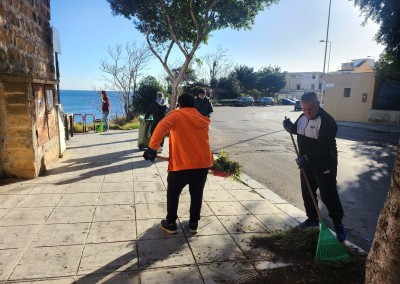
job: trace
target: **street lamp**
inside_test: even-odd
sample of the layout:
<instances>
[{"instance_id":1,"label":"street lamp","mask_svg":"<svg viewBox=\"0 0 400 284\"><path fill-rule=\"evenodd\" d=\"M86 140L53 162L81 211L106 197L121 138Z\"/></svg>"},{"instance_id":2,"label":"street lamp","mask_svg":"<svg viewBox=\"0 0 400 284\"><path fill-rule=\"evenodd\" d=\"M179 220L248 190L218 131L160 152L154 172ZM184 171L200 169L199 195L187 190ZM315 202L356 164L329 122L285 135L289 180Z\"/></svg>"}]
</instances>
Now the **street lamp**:
<instances>
[{"instance_id":1,"label":"street lamp","mask_svg":"<svg viewBox=\"0 0 400 284\"><path fill-rule=\"evenodd\" d=\"M375 56L367 56L367 58L372 58L375 62Z\"/></svg>"},{"instance_id":2,"label":"street lamp","mask_svg":"<svg viewBox=\"0 0 400 284\"><path fill-rule=\"evenodd\" d=\"M325 42L329 43L329 52L328 59L327 72L325 73L329 73L330 58L331 48L331 41L320 40L319 42ZM325 61L326 59L326 53L325 55Z\"/></svg>"}]
</instances>

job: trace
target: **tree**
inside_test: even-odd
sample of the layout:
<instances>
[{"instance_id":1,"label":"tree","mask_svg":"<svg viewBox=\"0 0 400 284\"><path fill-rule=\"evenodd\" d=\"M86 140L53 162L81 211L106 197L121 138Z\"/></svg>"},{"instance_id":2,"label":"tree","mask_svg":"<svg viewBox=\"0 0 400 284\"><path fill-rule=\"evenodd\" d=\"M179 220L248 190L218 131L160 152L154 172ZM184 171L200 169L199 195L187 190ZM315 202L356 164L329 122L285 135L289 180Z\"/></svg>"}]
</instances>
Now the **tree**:
<instances>
[{"instance_id":1,"label":"tree","mask_svg":"<svg viewBox=\"0 0 400 284\"><path fill-rule=\"evenodd\" d=\"M354 0L355 5L359 7L365 16L364 24L369 19L373 20L381 26L375 36L375 40L379 43L385 46L385 52L380 57L374 68L376 74L381 80L391 82L400 82L400 5L400 1L396 0Z\"/></svg>"},{"instance_id":2,"label":"tree","mask_svg":"<svg viewBox=\"0 0 400 284\"><path fill-rule=\"evenodd\" d=\"M384 81L391 83L399 83L400 81L400 57L396 56L393 52L384 51L380 56L379 60L378 60L374 66L375 76L381 80Z\"/></svg>"},{"instance_id":3,"label":"tree","mask_svg":"<svg viewBox=\"0 0 400 284\"><path fill-rule=\"evenodd\" d=\"M124 50L121 45L117 45L113 48L108 47L108 51L109 58L101 60L100 65L100 69L103 73L103 79L105 82L105 88L108 89L118 91L120 101L123 103L124 107L125 116L127 120L131 120L134 116L135 112L133 106L133 99L130 99L137 89L137 81L141 74L141 73L146 67L152 56L150 51L147 47L143 45L139 47L138 47L135 42L126 44Z\"/></svg>"},{"instance_id":4,"label":"tree","mask_svg":"<svg viewBox=\"0 0 400 284\"><path fill-rule=\"evenodd\" d=\"M227 49L223 49L221 45L218 45L216 51L213 53L209 53L202 57L202 61L203 61L206 68L207 68L206 77L208 80L211 87L216 87L218 80L223 77L227 77L233 69L233 62L231 58L227 53Z\"/></svg>"},{"instance_id":5,"label":"tree","mask_svg":"<svg viewBox=\"0 0 400 284\"><path fill-rule=\"evenodd\" d=\"M149 47L152 52L161 63L173 83L172 86L171 109L175 107L178 93L178 88L179 84L183 78L189 65L201 43L206 43L210 32L229 27L235 29L250 29L258 12L271 5L280 1L278 0L190 0L185 1L173 0L106 0L109 2L114 15L122 15L129 19L133 19L133 23L138 30L145 35ZM174 46L182 53L184 60L178 75L174 75L169 65L168 59Z\"/></svg>"},{"instance_id":6,"label":"tree","mask_svg":"<svg viewBox=\"0 0 400 284\"><path fill-rule=\"evenodd\" d=\"M400 248L399 244L400 240L400 148L398 147L397 156L393 170L391 187L379 218L377 228L372 246L367 258L366 265L366 283L400 283ZM377 73L386 74L393 72L398 75L400 71L400 4L398 0L354 0L355 5L359 6L361 10L365 15L366 19L371 19L381 25L378 32L375 36L376 41L386 46L385 51L379 60L377 66ZM400 82L400 78L395 76L394 81ZM385 70L391 70L387 73Z\"/></svg>"},{"instance_id":7,"label":"tree","mask_svg":"<svg viewBox=\"0 0 400 284\"><path fill-rule=\"evenodd\" d=\"M214 90L214 95L220 99L233 99L239 96L240 94L240 83L236 76L235 72L231 72L227 77L220 78L217 83L217 89Z\"/></svg>"},{"instance_id":8,"label":"tree","mask_svg":"<svg viewBox=\"0 0 400 284\"><path fill-rule=\"evenodd\" d=\"M270 95L275 93L282 89L285 86L286 82L285 77L281 72L280 67L274 66L276 67L268 66L270 67L265 67L261 69L256 73L257 81L256 87L258 91L259 91L267 96L271 96Z\"/></svg>"},{"instance_id":9,"label":"tree","mask_svg":"<svg viewBox=\"0 0 400 284\"><path fill-rule=\"evenodd\" d=\"M146 76L140 81L138 90L135 96L134 97L134 103L136 111L141 114L145 113L147 109L148 109L151 102L156 99L156 96L157 92L162 92L164 91L160 83L159 83L155 77L151 76Z\"/></svg>"},{"instance_id":10,"label":"tree","mask_svg":"<svg viewBox=\"0 0 400 284\"><path fill-rule=\"evenodd\" d=\"M256 81L256 75L253 68L244 65L240 65L235 68L235 72L237 80L241 83L240 84L241 92L245 94L250 95L251 90L255 89Z\"/></svg>"}]
</instances>

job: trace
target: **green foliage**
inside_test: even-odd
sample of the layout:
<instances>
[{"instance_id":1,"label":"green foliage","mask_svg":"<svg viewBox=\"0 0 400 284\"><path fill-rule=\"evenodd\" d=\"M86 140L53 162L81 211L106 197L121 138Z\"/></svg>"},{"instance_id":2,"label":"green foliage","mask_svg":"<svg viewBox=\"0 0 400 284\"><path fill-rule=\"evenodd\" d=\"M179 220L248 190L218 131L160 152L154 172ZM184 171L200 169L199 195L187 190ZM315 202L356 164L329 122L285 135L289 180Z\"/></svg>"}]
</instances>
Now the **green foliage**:
<instances>
[{"instance_id":1,"label":"green foliage","mask_svg":"<svg viewBox=\"0 0 400 284\"><path fill-rule=\"evenodd\" d=\"M242 166L239 162L231 160L228 155L225 151L221 151L221 152L220 156L216 159L215 159L211 168L211 169L224 174L231 175L236 178L240 178L240 175L242 171Z\"/></svg>"},{"instance_id":2,"label":"green foliage","mask_svg":"<svg viewBox=\"0 0 400 284\"><path fill-rule=\"evenodd\" d=\"M201 43L206 43L209 35L213 31L227 28L238 29L250 29L254 23L256 15L266 7L279 2L279 0L192 0L185 1L174 0L107 0L110 5L114 15L122 15L127 18L132 19L135 26L139 31L145 35L150 49L163 66L173 83L171 101L171 105L175 106L178 94L178 89L179 84L183 78L190 63L194 56L196 51ZM172 73L168 60L173 47L177 47L182 53L184 57L184 61L177 76Z\"/></svg>"},{"instance_id":3,"label":"green foliage","mask_svg":"<svg viewBox=\"0 0 400 284\"><path fill-rule=\"evenodd\" d=\"M233 99L239 96L240 94L240 83L236 76L236 75L233 71L228 77L220 78L218 81L217 86L218 90L214 91L215 95L219 99L223 99L221 98L228 99Z\"/></svg>"},{"instance_id":4,"label":"green foliage","mask_svg":"<svg viewBox=\"0 0 400 284\"><path fill-rule=\"evenodd\" d=\"M393 53L385 51L381 54L381 55L378 61L375 63L374 68L375 73L376 77L384 81L391 83L396 83L400 82L400 58Z\"/></svg>"},{"instance_id":5,"label":"green foliage","mask_svg":"<svg viewBox=\"0 0 400 284\"><path fill-rule=\"evenodd\" d=\"M162 87L155 77L151 76L147 76L140 81L139 86L137 93L134 97L134 104L136 112L141 114L145 113L147 109L148 109L151 102L156 99L156 96L157 92L163 92L163 88Z\"/></svg>"},{"instance_id":6,"label":"green foliage","mask_svg":"<svg viewBox=\"0 0 400 284\"><path fill-rule=\"evenodd\" d=\"M239 66L235 68L235 73L236 77L240 83L240 86L241 92L247 95L251 95L251 90L255 88L257 78L253 68L243 65Z\"/></svg>"},{"instance_id":7,"label":"green foliage","mask_svg":"<svg viewBox=\"0 0 400 284\"><path fill-rule=\"evenodd\" d=\"M391 83L396 83L400 82L400 0L354 0L354 5L360 8L365 17L365 23L369 18L381 26L375 36L375 40L379 43L386 46L385 50L374 67L375 72L380 79Z\"/></svg>"},{"instance_id":8,"label":"green foliage","mask_svg":"<svg viewBox=\"0 0 400 284\"><path fill-rule=\"evenodd\" d=\"M270 67L265 67L260 70L256 73L257 81L256 87L262 94L262 96L269 96L276 93L285 86L286 82L285 76L281 72L280 67L274 66L276 67L268 66Z\"/></svg>"},{"instance_id":9,"label":"green foliage","mask_svg":"<svg viewBox=\"0 0 400 284\"><path fill-rule=\"evenodd\" d=\"M355 5L360 7L361 11L365 16L365 21L371 19L380 25L379 29L375 36L375 40L379 43L385 45L388 52L397 54L399 57L400 51L400 0L354 0Z\"/></svg>"}]
</instances>

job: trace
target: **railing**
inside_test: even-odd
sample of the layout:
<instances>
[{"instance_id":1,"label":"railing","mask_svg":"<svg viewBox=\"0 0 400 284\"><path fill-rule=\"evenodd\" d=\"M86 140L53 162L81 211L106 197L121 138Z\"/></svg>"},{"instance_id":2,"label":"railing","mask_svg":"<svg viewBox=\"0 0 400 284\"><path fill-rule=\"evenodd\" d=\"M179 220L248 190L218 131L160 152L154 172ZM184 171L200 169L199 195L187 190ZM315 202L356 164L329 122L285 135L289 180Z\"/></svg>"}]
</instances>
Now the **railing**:
<instances>
[{"instance_id":1,"label":"railing","mask_svg":"<svg viewBox=\"0 0 400 284\"><path fill-rule=\"evenodd\" d=\"M83 132L86 132L86 128L87 124L86 117L88 116L92 116L93 118L93 131L96 132L96 118L94 114L85 114L83 117Z\"/></svg>"},{"instance_id":2,"label":"railing","mask_svg":"<svg viewBox=\"0 0 400 284\"><path fill-rule=\"evenodd\" d=\"M88 128L87 127L88 125L86 117L93 117L93 131L96 132L96 123L100 123L102 119L96 119L96 116L93 114L75 114L67 113L65 114L64 115L64 126L65 130L66 140L69 140L69 134L72 138L74 135L74 129L75 117L80 116L82 120L82 133L88 132Z\"/></svg>"}]
</instances>

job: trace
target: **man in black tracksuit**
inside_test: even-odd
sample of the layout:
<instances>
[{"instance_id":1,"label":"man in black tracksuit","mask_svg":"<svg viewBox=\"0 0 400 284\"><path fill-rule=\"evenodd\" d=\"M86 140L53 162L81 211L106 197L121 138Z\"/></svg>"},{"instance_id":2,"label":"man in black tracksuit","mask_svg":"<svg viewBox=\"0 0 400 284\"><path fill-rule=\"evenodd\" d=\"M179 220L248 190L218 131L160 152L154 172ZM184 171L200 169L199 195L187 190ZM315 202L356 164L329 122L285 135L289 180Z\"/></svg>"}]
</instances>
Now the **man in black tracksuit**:
<instances>
[{"instance_id":1,"label":"man in black tracksuit","mask_svg":"<svg viewBox=\"0 0 400 284\"><path fill-rule=\"evenodd\" d=\"M210 118L210 116L213 111L213 107L211 102L207 96L206 97L206 93L204 89L200 89L198 98L197 96L196 98L195 105L197 110L204 116Z\"/></svg>"},{"instance_id":2,"label":"man in black tracksuit","mask_svg":"<svg viewBox=\"0 0 400 284\"><path fill-rule=\"evenodd\" d=\"M336 177L337 175L337 150L335 137L338 129L336 122L329 114L320 107L316 93L312 92L307 92L301 98L301 104L303 112L294 124L289 119L285 119L283 123L285 129L289 132L297 135L297 139L299 150L299 156L296 160L298 166L304 170L310 183L311 189L317 201L317 188L319 188L322 201L326 206L333 221L335 227L337 239L343 242L346 238L346 233L342 221L344 213L342 205L338 194ZM298 226L306 228L319 225L318 215L314 205L303 174L300 172L302 195L308 219Z\"/></svg>"}]
</instances>

